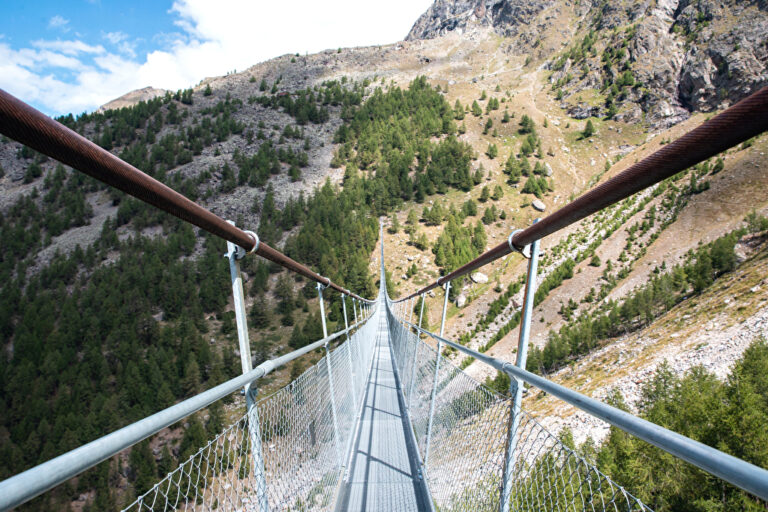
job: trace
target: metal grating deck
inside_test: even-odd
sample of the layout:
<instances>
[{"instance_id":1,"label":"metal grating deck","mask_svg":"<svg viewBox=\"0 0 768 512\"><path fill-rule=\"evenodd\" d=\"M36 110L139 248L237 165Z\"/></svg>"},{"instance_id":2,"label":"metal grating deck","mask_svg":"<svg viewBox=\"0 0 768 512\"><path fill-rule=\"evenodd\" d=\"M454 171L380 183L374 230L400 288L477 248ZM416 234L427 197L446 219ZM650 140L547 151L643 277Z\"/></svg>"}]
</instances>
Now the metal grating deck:
<instances>
[{"instance_id":1,"label":"metal grating deck","mask_svg":"<svg viewBox=\"0 0 768 512\"><path fill-rule=\"evenodd\" d=\"M407 434L408 420L403 410L398 380L395 374L389 344L386 313L379 311L377 315L378 328L372 368L366 388L365 402L352 455L348 482L343 486L336 511L415 511L430 510L426 489L418 474L419 465L414 448Z\"/></svg>"}]
</instances>

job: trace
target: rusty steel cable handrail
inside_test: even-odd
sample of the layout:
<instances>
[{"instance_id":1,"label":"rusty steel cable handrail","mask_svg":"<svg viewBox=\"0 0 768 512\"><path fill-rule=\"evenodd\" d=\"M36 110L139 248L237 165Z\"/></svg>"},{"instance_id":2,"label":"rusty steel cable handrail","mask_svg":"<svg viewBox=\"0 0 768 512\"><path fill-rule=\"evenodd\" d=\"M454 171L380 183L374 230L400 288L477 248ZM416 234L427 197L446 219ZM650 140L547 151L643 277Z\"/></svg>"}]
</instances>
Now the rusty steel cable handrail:
<instances>
[{"instance_id":1,"label":"rusty steel cable handrail","mask_svg":"<svg viewBox=\"0 0 768 512\"><path fill-rule=\"evenodd\" d=\"M77 133L54 120L0 88L0 133L5 135L35 150L179 218L227 241L234 243L248 252L252 252L289 270L348 296L369 303L373 303L334 283L328 278L320 275L235 226L109 152Z\"/></svg>"},{"instance_id":2,"label":"rusty steel cable handrail","mask_svg":"<svg viewBox=\"0 0 768 512\"><path fill-rule=\"evenodd\" d=\"M519 251L534 241L538 240L682 171L768 130L768 87L764 87L706 122L600 185L590 190L565 206L525 229L514 233L507 242L503 242L471 261L423 288L395 302L401 302L420 295L457 278L465 275L515 250Z\"/></svg>"}]
</instances>

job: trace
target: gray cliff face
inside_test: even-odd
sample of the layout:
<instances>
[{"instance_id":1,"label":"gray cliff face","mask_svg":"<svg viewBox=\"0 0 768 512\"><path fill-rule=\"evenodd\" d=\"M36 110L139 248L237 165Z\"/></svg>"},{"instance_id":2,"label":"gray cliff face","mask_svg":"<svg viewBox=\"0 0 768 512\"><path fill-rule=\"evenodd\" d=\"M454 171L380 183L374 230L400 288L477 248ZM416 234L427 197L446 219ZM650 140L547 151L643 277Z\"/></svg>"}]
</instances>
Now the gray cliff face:
<instances>
[{"instance_id":1,"label":"gray cliff face","mask_svg":"<svg viewBox=\"0 0 768 512\"><path fill-rule=\"evenodd\" d=\"M568 98L585 89L598 89L604 92L628 69L633 75L637 85L623 90L616 102L616 119L631 122L645 121L654 128L665 128L687 118L691 112L707 112L726 107L768 84L768 0L612 0L583 0L577 4L567 0L438 0L417 20L406 39L434 39L452 31L462 32L473 27L486 27L512 39L509 49L522 54L532 53L538 38L565 37L565 48L576 46L590 29L596 34L595 52L578 61L567 60L562 66L552 67L562 54L543 55L550 60L544 65L554 70L550 79L553 84L565 81L561 86L566 110L578 115L606 115L609 107L591 107L586 114L583 105L568 103ZM607 66L601 55L608 46L625 49L625 61ZM559 19L561 13L571 9L576 17L569 22ZM635 27L632 37L622 36L631 27Z\"/></svg>"},{"instance_id":2,"label":"gray cliff face","mask_svg":"<svg viewBox=\"0 0 768 512\"><path fill-rule=\"evenodd\" d=\"M465 30L470 23L480 26L492 27L498 34L513 38L520 33L520 27L530 25L541 12L555 4L555 0L436 0L434 4L418 19L407 36L405 40L430 39L444 35L449 32L459 30Z\"/></svg>"},{"instance_id":3,"label":"gray cliff face","mask_svg":"<svg viewBox=\"0 0 768 512\"><path fill-rule=\"evenodd\" d=\"M677 21L688 33L698 30L695 44L691 44L685 55L678 82L678 100L687 110L708 111L739 100L756 90L768 84L768 14L765 3L760 9L757 3L750 6L750 2L738 3L731 7L712 0L705 0L696 6L687 4L680 12ZM729 27L719 27L715 21L734 18Z\"/></svg>"},{"instance_id":4,"label":"gray cliff face","mask_svg":"<svg viewBox=\"0 0 768 512\"><path fill-rule=\"evenodd\" d=\"M406 40L431 39L444 35L449 32L463 29L469 21L478 19L474 15L475 7L484 10L485 0L436 0L434 4L422 15L417 20L406 37Z\"/></svg>"}]
</instances>

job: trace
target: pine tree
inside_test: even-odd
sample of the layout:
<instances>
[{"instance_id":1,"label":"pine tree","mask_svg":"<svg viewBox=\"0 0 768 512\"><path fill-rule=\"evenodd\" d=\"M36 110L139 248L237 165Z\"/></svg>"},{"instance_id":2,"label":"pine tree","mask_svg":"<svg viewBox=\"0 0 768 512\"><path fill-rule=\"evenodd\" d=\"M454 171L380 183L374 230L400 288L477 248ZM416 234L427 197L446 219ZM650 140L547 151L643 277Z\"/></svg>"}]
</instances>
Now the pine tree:
<instances>
[{"instance_id":1,"label":"pine tree","mask_svg":"<svg viewBox=\"0 0 768 512\"><path fill-rule=\"evenodd\" d=\"M185 431L179 446L179 460L185 460L198 451L200 447L204 446L206 439L206 435L204 427L196 415L193 415L188 418L188 426Z\"/></svg>"},{"instance_id":2,"label":"pine tree","mask_svg":"<svg viewBox=\"0 0 768 512\"><path fill-rule=\"evenodd\" d=\"M464 108L461 104L459 100L457 99L454 106L454 118L457 120L463 120L465 116L464 113Z\"/></svg>"},{"instance_id":3,"label":"pine tree","mask_svg":"<svg viewBox=\"0 0 768 512\"><path fill-rule=\"evenodd\" d=\"M256 329L263 329L270 326L272 319L272 313L263 295L260 295L254 302L251 308L249 318L250 326Z\"/></svg>"},{"instance_id":4,"label":"pine tree","mask_svg":"<svg viewBox=\"0 0 768 512\"><path fill-rule=\"evenodd\" d=\"M297 325L293 328L289 342L290 347L296 350L306 345L309 342L305 338L300 327Z\"/></svg>"},{"instance_id":5,"label":"pine tree","mask_svg":"<svg viewBox=\"0 0 768 512\"><path fill-rule=\"evenodd\" d=\"M134 474L133 483L136 494L141 495L151 488L154 484L157 478L157 468L154 457L151 452L148 441L144 441L133 446L129 458L130 464Z\"/></svg>"},{"instance_id":6,"label":"pine tree","mask_svg":"<svg viewBox=\"0 0 768 512\"><path fill-rule=\"evenodd\" d=\"M486 122L484 126L483 134L486 135L487 135L489 131L493 126L493 122L491 118L489 117Z\"/></svg>"},{"instance_id":7,"label":"pine tree","mask_svg":"<svg viewBox=\"0 0 768 512\"><path fill-rule=\"evenodd\" d=\"M520 153L523 157L527 157L531 155L533 153L534 149L531 145L529 140L527 138L525 139L524 139L520 149Z\"/></svg>"},{"instance_id":8,"label":"pine tree","mask_svg":"<svg viewBox=\"0 0 768 512\"><path fill-rule=\"evenodd\" d=\"M322 324L319 314L310 314L307 318L302 330L302 333L307 342L313 342L322 339L323 335Z\"/></svg>"},{"instance_id":9,"label":"pine tree","mask_svg":"<svg viewBox=\"0 0 768 512\"><path fill-rule=\"evenodd\" d=\"M473 234L472 243L474 247L478 254L480 254L485 251L485 247L487 243L487 237L484 228L483 224L479 220L475 226Z\"/></svg>"},{"instance_id":10,"label":"pine tree","mask_svg":"<svg viewBox=\"0 0 768 512\"><path fill-rule=\"evenodd\" d=\"M524 134L535 133L535 124L533 120L529 116L524 114L521 119L519 124L520 126L519 133Z\"/></svg>"},{"instance_id":11,"label":"pine tree","mask_svg":"<svg viewBox=\"0 0 768 512\"><path fill-rule=\"evenodd\" d=\"M588 138L594 135L595 131L594 125L593 124L591 120L588 120L582 133L582 138Z\"/></svg>"},{"instance_id":12,"label":"pine tree","mask_svg":"<svg viewBox=\"0 0 768 512\"><path fill-rule=\"evenodd\" d=\"M209 418L206 424L206 430L208 438L212 438L221 432L224 427L224 413L221 401L214 401L208 408Z\"/></svg>"},{"instance_id":13,"label":"pine tree","mask_svg":"<svg viewBox=\"0 0 768 512\"><path fill-rule=\"evenodd\" d=\"M157 469L158 475L161 478L168 474L176 468L176 462L169 448L169 444L164 444L161 453L161 458L157 465Z\"/></svg>"},{"instance_id":14,"label":"pine tree","mask_svg":"<svg viewBox=\"0 0 768 512\"><path fill-rule=\"evenodd\" d=\"M388 228L388 232L391 234L395 234L399 232L401 227L399 223L397 215L393 214Z\"/></svg>"},{"instance_id":15,"label":"pine tree","mask_svg":"<svg viewBox=\"0 0 768 512\"><path fill-rule=\"evenodd\" d=\"M184 368L184 376L182 382L182 387L185 395L189 396L195 394L199 391L201 381L200 372L198 364L194 358L190 356L187 363Z\"/></svg>"},{"instance_id":16,"label":"pine tree","mask_svg":"<svg viewBox=\"0 0 768 512\"><path fill-rule=\"evenodd\" d=\"M466 217L473 216L477 215L477 205L472 199L468 199L462 206L462 214Z\"/></svg>"},{"instance_id":17,"label":"pine tree","mask_svg":"<svg viewBox=\"0 0 768 512\"><path fill-rule=\"evenodd\" d=\"M485 209L482 219L482 222L487 225L489 225L496 221L496 211L494 206Z\"/></svg>"},{"instance_id":18,"label":"pine tree","mask_svg":"<svg viewBox=\"0 0 768 512\"><path fill-rule=\"evenodd\" d=\"M712 169L711 174L716 174L720 172L724 169L724 162L722 158L718 157Z\"/></svg>"}]
</instances>

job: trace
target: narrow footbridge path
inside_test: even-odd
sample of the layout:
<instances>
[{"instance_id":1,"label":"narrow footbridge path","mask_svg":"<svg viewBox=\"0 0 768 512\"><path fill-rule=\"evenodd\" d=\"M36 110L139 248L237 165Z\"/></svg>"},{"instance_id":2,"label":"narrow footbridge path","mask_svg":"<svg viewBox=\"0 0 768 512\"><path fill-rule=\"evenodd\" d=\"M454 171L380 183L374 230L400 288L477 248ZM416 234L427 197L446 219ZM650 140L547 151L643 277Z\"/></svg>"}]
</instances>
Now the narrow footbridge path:
<instances>
[{"instance_id":1,"label":"narrow footbridge path","mask_svg":"<svg viewBox=\"0 0 768 512\"><path fill-rule=\"evenodd\" d=\"M420 468L415 446L409 433L410 428L399 382L394 368L386 314L378 311L371 320L378 325L372 365L365 391L363 409L359 422L351 456L348 481L343 487L337 510L342 511L414 511L429 510L429 501L423 481L420 476Z\"/></svg>"}]
</instances>

